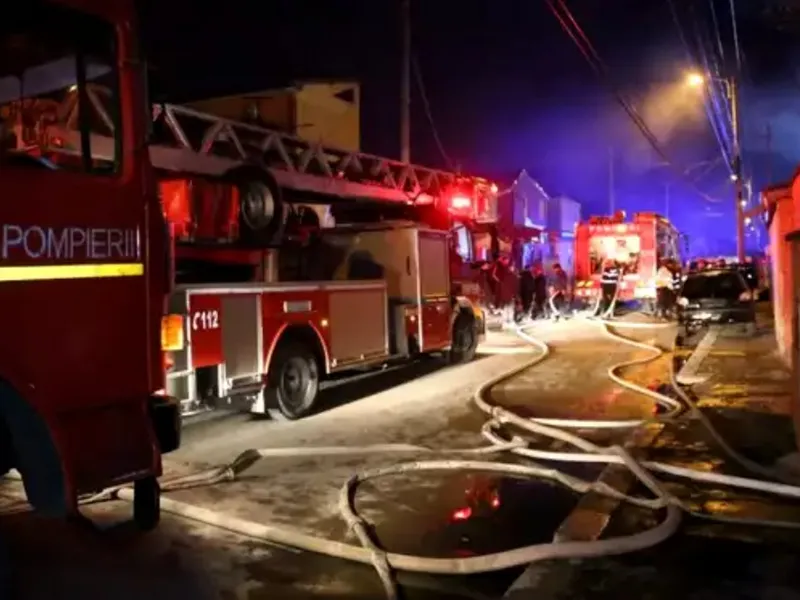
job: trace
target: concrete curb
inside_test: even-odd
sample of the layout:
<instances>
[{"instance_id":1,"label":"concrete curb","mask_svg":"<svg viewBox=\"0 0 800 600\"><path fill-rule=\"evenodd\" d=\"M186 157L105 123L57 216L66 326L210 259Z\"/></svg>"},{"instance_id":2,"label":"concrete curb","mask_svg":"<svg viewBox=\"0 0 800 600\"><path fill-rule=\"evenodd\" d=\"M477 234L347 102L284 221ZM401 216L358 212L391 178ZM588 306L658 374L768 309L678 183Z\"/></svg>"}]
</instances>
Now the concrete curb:
<instances>
[{"instance_id":1,"label":"concrete curb","mask_svg":"<svg viewBox=\"0 0 800 600\"><path fill-rule=\"evenodd\" d=\"M622 501L592 492L582 496L576 507L562 523L554 536L555 542L578 541L593 541L598 539L610 521L612 513L621 505ZM664 427L661 423L652 423L631 433L622 445L637 459L643 458L644 451L654 442ZM597 480L627 494L636 482L636 478L626 466L617 464L609 464L601 472Z\"/></svg>"},{"instance_id":2,"label":"concrete curb","mask_svg":"<svg viewBox=\"0 0 800 600\"><path fill-rule=\"evenodd\" d=\"M699 368L710 353L720 334L720 328L712 325L697 345L686 362L675 376L676 381L682 385L688 386L701 383L708 378L698 375Z\"/></svg>"}]
</instances>

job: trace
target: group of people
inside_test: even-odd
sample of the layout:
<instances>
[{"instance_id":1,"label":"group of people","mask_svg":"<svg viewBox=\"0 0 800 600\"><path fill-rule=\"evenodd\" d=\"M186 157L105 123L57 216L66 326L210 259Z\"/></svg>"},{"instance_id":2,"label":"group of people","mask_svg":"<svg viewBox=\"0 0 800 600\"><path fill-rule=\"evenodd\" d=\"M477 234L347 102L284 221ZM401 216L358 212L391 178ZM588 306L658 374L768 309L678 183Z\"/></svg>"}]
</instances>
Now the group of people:
<instances>
[{"instance_id":1,"label":"group of people","mask_svg":"<svg viewBox=\"0 0 800 600\"><path fill-rule=\"evenodd\" d=\"M656 294L655 312L658 317L665 319L671 318L674 314L683 280L681 267L679 262L673 259L661 259L655 282ZM619 262L609 259L604 263L601 278L601 300L599 308L599 314L609 316L613 314L622 273L622 267Z\"/></svg>"},{"instance_id":2,"label":"group of people","mask_svg":"<svg viewBox=\"0 0 800 600\"><path fill-rule=\"evenodd\" d=\"M525 318L535 319L552 317L556 319L566 316L566 312L571 303L569 292L569 282L567 272L557 263L553 264L548 274L540 261L534 262L519 273L507 255L501 255L497 260L485 265L485 278L488 295L494 308L500 312L504 323L510 324Z\"/></svg>"},{"instance_id":3,"label":"group of people","mask_svg":"<svg viewBox=\"0 0 800 600\"><path fill-rule=\"evenodd\" d=\"M559 263L554 263L548 272L540 261L536 261L519 273L507 255L501 255L498 259L484 265L485 290L491 306L500 313L503 323L511 324L525 318L537 319L544 318L562 319L568 316L573 304L568 275ZM680 262L670 259L662 259L656 275L656 290L655 311L658 318L669 319L674 316L683 279ZM601 296L597 314L605 316L613 316L624 265L610 258L603 263L601 275Z\"/></svg>"}]
</instances>

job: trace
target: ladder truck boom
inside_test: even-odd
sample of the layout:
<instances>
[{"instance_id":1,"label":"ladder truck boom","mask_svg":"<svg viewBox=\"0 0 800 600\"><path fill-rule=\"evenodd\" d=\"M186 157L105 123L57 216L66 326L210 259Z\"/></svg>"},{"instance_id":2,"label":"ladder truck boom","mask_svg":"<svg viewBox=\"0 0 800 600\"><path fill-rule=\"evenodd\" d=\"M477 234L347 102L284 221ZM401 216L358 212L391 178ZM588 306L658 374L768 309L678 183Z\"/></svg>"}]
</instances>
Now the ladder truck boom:
<instances>
[{"instance_id":1,"label":"ladder truck boom","mask_svg":"<svg viewBox=\"0 0 800 600\"><path fill-rule=\"evenodd\" d=\"M455 189L471 188L479 192L478 203L463 205L478 220L492 220L496 209L491 197L497 190L485 179L406 163L367 153L349 151L314 143L287 133L200 112L191 108L172 104L156 104L152 111L153 130L150 151L151 161L154 166L167 172L221 176L242 165L256 165L266 169L279 187L288 191L320 195L328 203L333 198L423 204L443 199ZM63 116L60 124L52 130L51 137L60 140L61 147L53 149L63 152L79 147L77 130L79 102L74 94L68 94L56 111ZM109 124L108 91L100 86L89 85L87 95L91 109L102 123ZM99 160L112 160L114 139L96 135L94 157Z\"/></svg>"}]
</instances>

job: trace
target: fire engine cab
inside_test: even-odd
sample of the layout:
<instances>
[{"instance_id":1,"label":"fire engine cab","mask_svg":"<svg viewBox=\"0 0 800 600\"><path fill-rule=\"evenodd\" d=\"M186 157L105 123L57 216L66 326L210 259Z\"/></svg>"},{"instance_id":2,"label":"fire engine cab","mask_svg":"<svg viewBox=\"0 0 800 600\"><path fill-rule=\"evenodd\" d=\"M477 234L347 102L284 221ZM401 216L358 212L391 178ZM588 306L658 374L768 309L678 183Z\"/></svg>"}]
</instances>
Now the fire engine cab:
<instances>
[{"instance_id":1,"label":"fire engine cab","mask_svg":"<svg viewBox=\"0 0 800 600\"><path fill-rule=\"evenodd\" d=\"M179 406L164 394L160 326L168 290L165 227L145 146L146 114L142 67L131 23L132 1L74 0L28 0L4 6L0 27L0 215L0 316L0 475L16 468L22 478L28 500L36 510L52 516L77 515L79 497L113 485L134 484L134 520L144 529L156 526L159 518L161 455L180 445ZM105 123L90 123L90 112L82 111L72 125L70 141L57 135L63 99L88 105L91 86L100 78L111 86L114 109ZM93 126L111 128L110 145L103 154Z\"/></svg>"},{"instance_id":2,"label":"fire engine cab","mask_svg":"<svg viewBox=\"0 0 800 600\"><path fill-rule=\"evenodd\" d=\"M609 260L613 261L622 269L617 297L619 301L654 300L656 296L655 278L661 259L680 260L681 237L676 228L665 218L654 213L643 212L634 214L632 220L626 220L625 213L621 211L612 216L594 216L577 225L575 233L575 294L577 298L590 299L598 297L601 289L601 277L604 266Z\"/></svg>"}]
</instances>

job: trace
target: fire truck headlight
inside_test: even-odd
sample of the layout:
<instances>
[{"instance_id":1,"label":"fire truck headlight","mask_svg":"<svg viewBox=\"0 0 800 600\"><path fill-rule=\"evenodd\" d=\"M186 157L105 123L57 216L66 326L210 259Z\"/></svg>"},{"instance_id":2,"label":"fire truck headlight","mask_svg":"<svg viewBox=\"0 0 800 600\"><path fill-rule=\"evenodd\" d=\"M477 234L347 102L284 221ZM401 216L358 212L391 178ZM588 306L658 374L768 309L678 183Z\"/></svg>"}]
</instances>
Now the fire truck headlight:
<instances>
[{"instance_id":1,"label":"fire truck headlight","mask_svg":"<svg viewBox=\"0 0 800 600\"><path fill-rule=\"evenodd\" d=\"M677 301L680 306L684 307L688 306L689 302L687 298L683 297L679 297Z\"/></svg>"}]
</instances>

